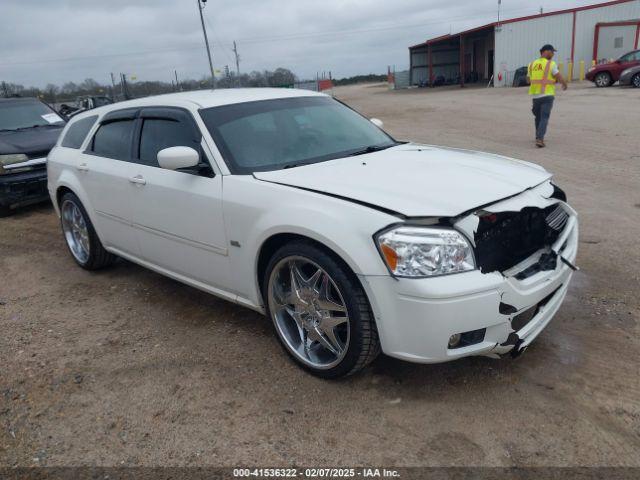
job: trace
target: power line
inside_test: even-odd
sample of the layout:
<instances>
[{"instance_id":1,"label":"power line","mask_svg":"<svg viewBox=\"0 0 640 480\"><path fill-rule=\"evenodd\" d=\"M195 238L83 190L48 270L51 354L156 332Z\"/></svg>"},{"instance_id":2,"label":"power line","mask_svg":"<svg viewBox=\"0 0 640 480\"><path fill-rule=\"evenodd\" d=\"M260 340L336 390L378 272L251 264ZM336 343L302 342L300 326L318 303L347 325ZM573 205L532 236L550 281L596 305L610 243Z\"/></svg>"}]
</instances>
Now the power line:
<instances>
[{"instance_id":1,"label":"power line","mask_svg":"<svg viewBox=\"0 0 640 480\"><path fill-rule=\"evenodd\" d=\"M216 33L216 29L212 25L210 20L203 11L205 21L207 25L210 29L217 43L213 43L214 47L218 46L219 50L222 51L225 56L230 63L233 63L233 59L230 56L226 48L221 48L224 46L230 46L230 44L226 44L222 42Z\"/></svg>"},{"instance_id":2,"label":"power line","mask_svg":"<svg viewBox=\"0 0 640 480\"><path fill-rule=\"evenodd\" d=\"M364 29L336 30L328 31L299 33L273 36L253 37L237 40L245 44L273 42L287 40L309 38L314 38L326 36L330 36L353 35L399 29L420 28L442 24L442 20L409 24L397 24ZM133 52L126 52L51 59L43 59L28 61L19 61L0 63L1 67L21 65L27 65L45 63L57 63L106 58L147 55L159 53L178 52L190 50L200 47L201 44L186 44L182 47L171 47ZM450 21L455 21L472 20L486 17L489 18L495 15L495 13L487 13L470 16L446 17ZM512 9L507 11L503 9L502 14L507 12L512 13L530 11L530 7ZM224 46L231 47L233 43L219 43L218 46Z\"/></svg>"}]
</instances>

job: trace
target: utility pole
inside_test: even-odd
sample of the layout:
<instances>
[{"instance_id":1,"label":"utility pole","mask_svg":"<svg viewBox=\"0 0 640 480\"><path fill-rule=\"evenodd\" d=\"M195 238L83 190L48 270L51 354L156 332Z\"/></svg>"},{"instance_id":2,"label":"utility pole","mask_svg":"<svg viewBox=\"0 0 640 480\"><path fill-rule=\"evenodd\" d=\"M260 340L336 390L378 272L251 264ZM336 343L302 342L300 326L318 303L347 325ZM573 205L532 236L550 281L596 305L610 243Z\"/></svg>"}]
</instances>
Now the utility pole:
<instances>
[{"instance_id":1,"label":"utility pole","mask_svg":"<svg viewBox=\"0 0 640 480\"><path fill-rule=\"evenodd\" d=\"M128 100L131 98L129 92L127 84L126 75L127 74L121 73L121 83L122 93L124 100Z\"/></svg>"},{"instance_id":2,"label":"utility pole","mask_svg":"<svg viewBox=\"0 0 640 480\"><path fill-rule=\"evenodd\" d=\"M239 65L240 61L240 57L238 53L237 48L236 41L234 41L233 44L233 50L235 57L236 67L237 83L239 87L240 85L240 70Z\"/></svg>"},{"instance_id":3,"label":"utility pole","mask_svg":"<svg viewBox=\"0 0 640 480\"><path fill-rule=\"evenodd\" d=\"M178 78L177 70L174 70L175 76L176 87L178 91L181 91L181 89Z\"/></svg>"},{"instance_id":4,"label":"utility pole","mask_svg":"<svg viewBox=\"0 0 640 480\"><path fill-rule=\"evenodd\" d=\"M501 12L501 8L502 0L498 0L498 14L497 23L500 23Z\"/></svg>"},{"instance_id":5,"label":"utility pole","mask_svg":"<svg viewBox=\"0 0 640 480\"><path fill-rule=\"evenodd\" d=\"M215 76L212 59L211 52L209 44L205 24L203 14L203 10L207 1L208 0L197 0L198 6L204 37L208 58L212 80L212 88L215 89Z\"/></svg>"},{"instance_id":6,"label":"utility pole","mask_svg":"<svg viewBox=\"0 0 640 480\"><path fill-rule=\"evenodd\" d=\"M112 71L110 74L112 85L112 100L115 101L116 101L116 97L115 99L116 93L116 88L115 77Z\"/></svg>"}]
</instances>

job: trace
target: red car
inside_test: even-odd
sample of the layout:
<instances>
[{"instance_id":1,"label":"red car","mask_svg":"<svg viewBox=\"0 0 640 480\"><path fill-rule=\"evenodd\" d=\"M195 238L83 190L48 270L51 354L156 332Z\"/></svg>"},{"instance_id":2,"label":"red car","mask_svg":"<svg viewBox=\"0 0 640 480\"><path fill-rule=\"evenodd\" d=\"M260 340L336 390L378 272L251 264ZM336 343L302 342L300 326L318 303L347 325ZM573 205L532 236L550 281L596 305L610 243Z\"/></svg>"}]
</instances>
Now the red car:
<instances>
[{"instance_id":1,"label":"red car","mask_svg":"<svg viewBox=\"0 0 640 480\"><path fill-rule=\"evenodd\" d=\"M604 63L596 65L590 68L585 77L590 81L594 82L597 87L607 87L612 85L619 80L620 76L624 70L635 66L640 65L640 50L636 50L622 56L613 62L609 63Z\"/></svg>"}]
</instances>

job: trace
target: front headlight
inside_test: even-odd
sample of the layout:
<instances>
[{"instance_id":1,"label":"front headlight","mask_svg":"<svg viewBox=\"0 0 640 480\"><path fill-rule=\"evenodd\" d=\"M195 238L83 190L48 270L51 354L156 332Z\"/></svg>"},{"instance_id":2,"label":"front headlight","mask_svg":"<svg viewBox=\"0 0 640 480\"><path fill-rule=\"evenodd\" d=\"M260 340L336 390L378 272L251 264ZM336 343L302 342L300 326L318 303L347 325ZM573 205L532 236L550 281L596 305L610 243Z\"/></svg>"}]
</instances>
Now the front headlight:
<instances>
[{"instance_id":1,"label":"front headlight","mask_svg":"<svg viewBox=\"0 0 640 480\"><path fill-rule=\"evenodd\" d=\"M588 71L589 72L591 72L595 70L596 68L597 67L593 66L589 68Z\"/></svg>"},{"instance_id":2,"label":"front headlight","mask_svg":"<svg viewBox=\"0 0 640 480\"><path fill-rule=\"evenodd\" d=\"M475 270L475 263L471 246L463 235L452 229L429 227L407 227L401 226L381 233L375 237L377 245L384 260L392 274L399 277L420 278L436 276Z\"/></svg>"},{"instance_id":3,"label":"front headlight","mask_svg":"<svg viewBox=\"0 0 640 480\"><path fill-rule=\"evenodd\" d=\"M28 160L27 155L23 154L5 154L0 156L0 165L6 166L17 163L23 162Z\"/></svg>"},{"instance_id":4,"label":"front headlight","mask_svg":"<svg viewBox=\"0 0 640 480\"><path fill-rule=\"evenodd\" d=\"M3 167L13 164L23 162L28 160L28 157L24 154L5 154L0 156L0 175L6 173Z\"/></svg>"}]
</instances>

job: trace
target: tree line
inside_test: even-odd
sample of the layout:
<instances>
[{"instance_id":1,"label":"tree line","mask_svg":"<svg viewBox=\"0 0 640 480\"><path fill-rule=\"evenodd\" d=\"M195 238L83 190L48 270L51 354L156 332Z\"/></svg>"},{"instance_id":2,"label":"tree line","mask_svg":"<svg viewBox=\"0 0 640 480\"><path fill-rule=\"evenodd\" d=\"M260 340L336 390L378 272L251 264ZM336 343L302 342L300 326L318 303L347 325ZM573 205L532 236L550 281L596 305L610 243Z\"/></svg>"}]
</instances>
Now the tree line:
<instances>
[{"instance_id":1,"label":"tree line","mask_svg":"<svg viewBox=\"0 0 640 480\"><path fill-rule=\"evenodd\" d=\"M141 97L166 93L204 89L210 89L212 85L211 76L199 79L180 79L176 82L150 81L133 81L125 77L125 82L119 80L114 84L101 84L90 77L79 83L70 81L61 85L47 84L44 88L34 87L27 87L23 85L4 81L0 82L0 97L10 97L14 96L29 97L38 97L49 103L56 103L69 102L80 96L91 95L105 95L117 100ZM216 77L216 88L253 87L270 87L291 88L295 86L297 79L294 73L285 68L278 68L273 71L255 71L237 76L234 72L226 72L220 77Z\"/></svg>"},{"instance_id":2,"label":"tree line","mask_svg":"<svg viewBox=\"0 0 640 480\"><path fill-rule=\"evenodd\" d=\"M360 83L385 82L387 81L387 75L367 74L369 75L359 75L351 77L344 78L336 80L333 80L334 85L339 86L355 84Z\"/></svg>"}]
</instances>

